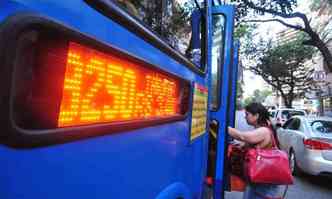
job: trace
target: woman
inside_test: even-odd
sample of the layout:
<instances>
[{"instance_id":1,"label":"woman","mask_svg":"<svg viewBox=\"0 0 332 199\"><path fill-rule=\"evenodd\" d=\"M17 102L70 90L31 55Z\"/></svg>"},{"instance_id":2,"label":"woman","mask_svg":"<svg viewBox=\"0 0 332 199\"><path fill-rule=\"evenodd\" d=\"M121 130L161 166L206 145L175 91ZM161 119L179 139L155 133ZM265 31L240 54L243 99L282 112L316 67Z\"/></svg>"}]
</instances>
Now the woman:
<instances>
[{"instance_id":1,"label":"woman","mask_svg":"<svg viewBox=\"0 0 332 199\"><path fill-rule=\"evenodd\" d=\"M259 103L251 103L245 107L245 117L248 124L254 127L254 130L242 132L234 128L228 127L228 131L230 136L245 143L245 147L268 148L272 147L272 135L274 134L272 128L271 123L269 119L269 114L265 107ZM244 193L244 199L255 199L280 198L279 189L279 185L263 184L258 184L248 183L246 189Z\"/></svg>"}]
</instances>

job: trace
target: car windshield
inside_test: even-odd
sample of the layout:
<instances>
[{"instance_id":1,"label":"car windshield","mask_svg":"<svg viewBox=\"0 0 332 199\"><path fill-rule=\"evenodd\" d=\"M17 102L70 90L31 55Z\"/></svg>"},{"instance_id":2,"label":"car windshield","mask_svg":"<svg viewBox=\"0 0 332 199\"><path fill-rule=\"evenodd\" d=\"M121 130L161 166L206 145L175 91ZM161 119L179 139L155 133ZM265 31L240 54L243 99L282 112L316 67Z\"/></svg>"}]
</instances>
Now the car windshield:
<instances>
[{"instance_id":1,"label":"car windshield","mask_svg":"<svg viewBox=\"0 0 332 199\"><path fill-rule=\"evenodd\" d=\"M326 121L320 120L316 120L311 123L312 130L315 132L319 133L332 134L332 121Z\"/></svg>"},{"instance_id":2,"label":"car windshield","mask_svg":"<svg viewBox=\"0 0 332 199\"><path fill-rule=\"evenodd\" d=\"M291 116L300 115L302 116L306 114L302 111L290 111Z\"/></svg>"}]
</instances>

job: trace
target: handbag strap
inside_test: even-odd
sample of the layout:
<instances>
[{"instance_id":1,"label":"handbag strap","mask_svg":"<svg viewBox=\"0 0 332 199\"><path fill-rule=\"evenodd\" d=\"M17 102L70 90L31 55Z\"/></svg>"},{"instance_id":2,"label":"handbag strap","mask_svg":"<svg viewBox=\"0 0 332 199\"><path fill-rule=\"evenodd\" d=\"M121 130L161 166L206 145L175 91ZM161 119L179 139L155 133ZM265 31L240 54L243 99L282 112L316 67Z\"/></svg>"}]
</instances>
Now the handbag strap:
<instances>
[{"instance_id":1,"label":"handbag strap","mask_svg":"<svg viewBox=\"0 0 332 199\"><path fill-rule=\"evenodd\" d=\"M277 148L276 142L274 136L272 132L271 134L272 146L273 148Z\"/></svg>"},{"instance_id":2,"label":"handbag strap","mask_svg":"<svg viewBox=\"0 0 332 199\"><path fill-rule=\"evenodd\" d=\"M286 197L286 195L288 190L288 186L287 184L284 190L284 192L282 198L283 199L287 198Z\"/></svg>"},{"instance_id":3,"label":"handbag strap","mask_svg":"<svg viewBox=\"0 0 332 199\"><path fill-rule=\"evenodd\" d=\"M269 127L271 136L272 148L278 149L278 147L276 143L275 137L273 131L273 129Z\"/></svg>"}]
</instances>

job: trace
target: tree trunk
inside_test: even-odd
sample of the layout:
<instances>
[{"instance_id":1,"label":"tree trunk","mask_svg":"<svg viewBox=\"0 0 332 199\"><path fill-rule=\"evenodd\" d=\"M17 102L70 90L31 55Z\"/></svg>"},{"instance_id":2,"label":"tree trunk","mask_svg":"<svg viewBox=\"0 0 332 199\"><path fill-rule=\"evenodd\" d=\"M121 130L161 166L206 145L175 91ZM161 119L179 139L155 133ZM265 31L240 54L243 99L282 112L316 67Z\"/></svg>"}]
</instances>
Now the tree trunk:
<instances>
[{"instance_id":1,"label":"tree trunk","mask_svg":"<svg viewBox=\"0 0 332 199\"><path fill-rule=\"evenodd\" d=\"M291 97L286 94L280 91L281 95L282 99L283 97L284 104L286 108L292 108L292 101L294 100L289 98Z\"/></svg>"},{"instance_id":2,"label":"tree trunk","mask_svg":"<svg viewBox=\"0 0 332 199\"><path fill-rule=\"evenodd\" d=\"M292 108L292 103L294 99L293 94L292 93L289 93L285 94L285 95L287 99L287 102L286 100L287 103L285 103L286 108Z\"/></svg>"},{"instance_id":3,"label":"tree trunk","mask_svg":"<svg viewBox=\"0 0 332 199\"><path fill-rule=\"evenodd\" d=\"M285 104L286 108L292 108L292 101L287 101L287 104L285 101Z\"/></svg>"},{"instance_id":4,"label":"tree trunk","mask_svg":"<svg viewBox=\"0 0 332 199\"><path fill-rule=\"evenodd\" d=\"M326 63L330 73L331 71L332 73L332 55L326 44L321 40L318 34L313 31L305 31L310 35L311 39L310 42L304 44L311 45L318 48L320 52L321 52L325 62Z\"/></svg>"},{"instance_id":5,"label":"tree trunk","mask_svg":"<svg viewBox=\"0 0 332 199\"><path fill-rule=\"evenodd\" d=\"M328 45L325 45L320 39L320 43L319 41L317 48L319 48L320 52L321 52L323 57L324 57L324 60L327 65L329 71L327 72L332 72L332 55L327 46Z\"/></svg>"}]
</instances>

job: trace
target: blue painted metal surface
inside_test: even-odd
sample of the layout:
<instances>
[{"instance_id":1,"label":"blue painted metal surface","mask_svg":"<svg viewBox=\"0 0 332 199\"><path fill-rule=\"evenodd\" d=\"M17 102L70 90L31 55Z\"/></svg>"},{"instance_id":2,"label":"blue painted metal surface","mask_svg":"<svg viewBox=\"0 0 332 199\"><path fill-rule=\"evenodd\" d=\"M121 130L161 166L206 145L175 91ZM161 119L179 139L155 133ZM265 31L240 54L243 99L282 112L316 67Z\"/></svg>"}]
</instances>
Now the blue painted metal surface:
<instances>
[{"instance_id":1,"label":"blue painted metal surface","mask_svg":"<svg viewBox=\"0 0 332 199\"><path fill-rule=\"evenodd\" d=\"M237 78L238 72L239 54L239 48L240 44L238 40L234 42L233 55L232 67L231 70L232 70L231 75L231 87L229 111L229 117L228 115L229 121L229 126L230 126L234 127L235 123L235 116L236 102L236 98L237 92L236 94L237 88Z\"/></svg>"},{"instance_id":2,"label":"blue painted metal surface","mask_svg":"<svg viewBox=\"0 0 332 199\"><path fill-rule=\"evenodd\" d=\"M192 27L192 31L193 39L192 37L193 44L192 42L193 49L199 49L201 48L200 43L200 34L199 34L201 30L200 26L201 26L202 15L200 11L198 10L197 10L193 12L191 16L191 22L193 29Z\"/></svg>"},{"instance_id":3,"label":"blue painted metal surface","mask_svg":"<svg viewBox=\"0 0 332 199\"><path fill-rule=\"evenodd\" d=\"M94 198L115 198L119 199L138 198L154 198L162 196L182 196L186 198L199 198L202 191L202 184L205 174L207 147L207 136L203 135L188 145L190 119L188 116L185 120L119 133L101 136L52 146L27 149L16 149L0 145L0 160L1 164L0 179L0 199L19 199L46 198L50 199L69 198L89 199ZM0 24L8 17L27 12L39 15L94 38L99 41L115 47L145 60L165 71L169 72L189 81L194 81L206 86L206 80L193 72L139 37L110 19L102 15L81 0L60 1L56 0L36 0L32 1L18 0L0 1Z\"/></svg>"},{"instance_id":4,"label":"blue painted metal surface","mask_svg":"<svg viewBox=\"0 0 332 199\"><path fill-rule=\"evenodd\" d=\"M223 198L224 192L223 188L224 184L224 170L225 148L227 126L229 123L228 117L229 115L229 96L231 91L229 89L231 84L230 80L232 71L230 70L233 58L230 52L232 51L233 45L234 7L232 6L220 6L212 8L212 14L220 14L225 16L226 20L226 26L224 36L224 60L222 64L221 73L221 78L220 85L221 83L220 100L221 104L219 106L219 110L211 112L210 118L217 120L219 124L218 133L217 149L216 156L216 167L214 183L214 198Z\"/></svg>"}]
</instances>

